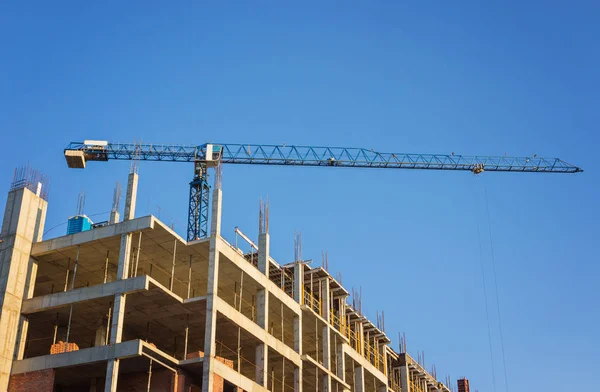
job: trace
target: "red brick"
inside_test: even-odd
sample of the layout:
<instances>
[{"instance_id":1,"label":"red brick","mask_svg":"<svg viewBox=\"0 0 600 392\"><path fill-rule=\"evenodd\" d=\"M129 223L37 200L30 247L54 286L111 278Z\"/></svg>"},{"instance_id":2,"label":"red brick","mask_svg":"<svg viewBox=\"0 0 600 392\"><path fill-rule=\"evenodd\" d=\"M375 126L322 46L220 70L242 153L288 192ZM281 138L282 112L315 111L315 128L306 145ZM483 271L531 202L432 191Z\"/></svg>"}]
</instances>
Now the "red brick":
<instances>
[{"instance_id":1,"label":"red brick","mask_svg":"<svg viewBox=\"0 0 600 392\"><path fill-rule=\"evenodd\" d=\"M79 350L78 344L70 342L68 344L64 342L60 341L57 343L52 345L50 349L50 354L55 354L67 352L75 351Z\"/></svg>"},{"instance_id":2,"label":"red brick","mask_svg":"<svg viewBox=\"0 0 600 392\"><path fill-rule=\"evenodd\" d=\"M28 392L32 391L39 392L53 392L55 374L53 369L47 369L38 371L13 375L10 378L8 392Z\"/></svg>"},{"instance_id":3,"label":"red brick","mask_svg":"<svg viewBox=\"0 0 600 392\"><path fill-rule=\"evenodd\" d=\"M195 351L186 354L186 359L191 359L204 357L204 353L201 351Z\"/></svg>"}]
</instances>

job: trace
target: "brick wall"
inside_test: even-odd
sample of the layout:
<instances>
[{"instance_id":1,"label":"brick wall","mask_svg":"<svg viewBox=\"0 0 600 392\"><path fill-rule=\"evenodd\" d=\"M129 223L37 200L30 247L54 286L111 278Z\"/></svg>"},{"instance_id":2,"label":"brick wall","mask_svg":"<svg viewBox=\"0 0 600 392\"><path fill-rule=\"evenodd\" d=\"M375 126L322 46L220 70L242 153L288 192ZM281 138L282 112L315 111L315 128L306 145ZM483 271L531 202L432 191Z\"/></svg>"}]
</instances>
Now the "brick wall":
<instances>
[{"instance_id":1,"label":"brick wall","mask_svg":"<svg viewBox=\"0 0 600 392\"><path fill-rule=\"evenodd\" d=\"M213 392L224 392L225 388L225 383L224 379L220 376L216 374L213 374ZM235 392L242 392L242 389L237 387L232 388L234 389L228 389Z\"/></svg>"},{"instance_id":2,"label":"brick wall","mask_svg":"<svg viewBox=\"0 0 600 392\"><path fill-rule=\"evenodd\" d=\"M39 371L19 374L11 376L9 385L8 392L53 392L54 386L54 378L55 374L53 369L49 369ZM182 372L176 376L173 372L167 369L158 369L152 372L151 385L151 392L177 392L200 391L200 386L193 385L190 378ZM136 372L134 373L120 374L118 382L118 390L125 392L147 392L148 372ZM224 392L224 379L215 374L213 392ZM226 363L230 362L221 358L216 358L220 361ZM243 391L234 387L233 391Z\"/></svg>"},{"instance_id":3,"label":"brick wall","mask_svg":"<svg viewBox=\"0 0 600 392\"><path fill-rule=\"evenodd\" d=\"M200 391L200 388L193 389L192 379L185 376L184 372L180 370L176 377L172 371L166 369L157 369L153 371L151 381L151 392L179 392ZM136 372L134 373L120 374L118 382L118 391L129 392L147 392L148 372Z\"/></svg>"},{"instance_id":4,"label":"brick wall","mask_svg":"<svg viewBox=\"0 0 600 392\"><path fill-rule=\"evenodd\" d=\"M458 391L459 392L470 392L469 381L466 379L460 379L457 381Z\"/></svg>"},{"instance_id":5,"label":"brick wall","mask_svg":"<svg viewBox=\"0 0 600 392\"><path fill-rule=\"evenodd\" d=\"M147 392L148 372L137 372L135 373L119 374L118 385L118 391L135 392ZM151 391L156 392L175 392L175 381L173 376L173 372L167 369L156 369L158 370L153 370L151 378Z\"/></svg>"},{"instance_id":6,"label":"brick wall","mask_svg":"<svg viewBox=\"0 0 600 392\"><path fill-rule=\"evenodd\" d=\"M214 374L213 381L213 392L224 392L224 379L218 375ZM195 358L204 357L204 353L201 351L194 351L196 352L191 352L186 355L186 359L190 359ZM232 369L234 368L234 364L232 360L229 360L218 356L214 358L220 362L224 363L227 366ZM243 390L240 388L236 388L233 390L241 392Z\"/></svg>"},{"instance_id":7,"label":"brick wall","mask_svg":"<svg viewBox=\"0 0 600 392\"><path fill-rule=\"evenodd\" d=\"M53 368L44 370L32 372L13 375L10 378L8 392L28 392L32 391L37 392L53 392L55 375Z\"/></svg>"}]
</instances>

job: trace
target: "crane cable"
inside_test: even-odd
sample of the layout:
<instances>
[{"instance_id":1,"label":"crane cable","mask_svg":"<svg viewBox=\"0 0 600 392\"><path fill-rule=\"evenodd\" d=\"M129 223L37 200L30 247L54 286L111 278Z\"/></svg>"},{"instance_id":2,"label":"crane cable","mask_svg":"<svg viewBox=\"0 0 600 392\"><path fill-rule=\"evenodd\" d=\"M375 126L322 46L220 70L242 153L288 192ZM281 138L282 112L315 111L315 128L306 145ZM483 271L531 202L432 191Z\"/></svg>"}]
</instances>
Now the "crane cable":
<instances>
[{"instance_id":1,"label":"crane cable","mask_svg":"<svg viewBox=\"0 0 600 392\"><path fill-rule=\"evenodd\" d=\"M498 317L499 328L501 348L503 364L503 368L505 384L505 388L506 392L508 392L508 382L506 366L505 352L500 308L499 301L498 287L497 283L495 263L495 257L491 225L491 220L487 192L487 187L484 187L485 202L488 221L488 228L490 245L491 257L491 261L494 285L495 291L496 301L496 305ZM481 241L480 244L481 247ZM487 307L487 301L486 304Z\"/></svg>"},{"instance_id":2,"label":"crane cable","mask_svg":"<svg viewBox=\"0 0 600 392\"><path fill-rule=\"evenodd\" d=\"M485 306L485 310L487 323L488 340L489 344L490 358L492 370L492 377L494 392L497 390L496 386L496 382L494 362L492 341L491 332L489 310L488 306L487 287L486 283L483 257L483 253L481 235L479 213L477 215L477 231L479 247L480 263L482 280L483 284L483 290Z\"/></svg>"}]
</instances>

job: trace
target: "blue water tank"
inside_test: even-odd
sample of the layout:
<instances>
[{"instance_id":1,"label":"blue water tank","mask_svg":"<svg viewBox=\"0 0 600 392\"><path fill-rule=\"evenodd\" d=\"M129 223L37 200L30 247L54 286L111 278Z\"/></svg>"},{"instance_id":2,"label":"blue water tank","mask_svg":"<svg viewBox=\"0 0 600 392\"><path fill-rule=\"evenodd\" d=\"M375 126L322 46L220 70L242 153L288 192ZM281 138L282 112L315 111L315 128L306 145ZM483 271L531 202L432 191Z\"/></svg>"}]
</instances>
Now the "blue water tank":
<instances>
[{"instance_id":1,"label":"blue water tank","mask_svg":"<svg viewBox=\"0 0 600 392\"><path fill-rule=\"evenodd\" d=\"M73 234L89 230L92 228L93 222L85 215L77 215L79 216L74 216L68 219L67 235Z\"/></svg>"}]
</instances>

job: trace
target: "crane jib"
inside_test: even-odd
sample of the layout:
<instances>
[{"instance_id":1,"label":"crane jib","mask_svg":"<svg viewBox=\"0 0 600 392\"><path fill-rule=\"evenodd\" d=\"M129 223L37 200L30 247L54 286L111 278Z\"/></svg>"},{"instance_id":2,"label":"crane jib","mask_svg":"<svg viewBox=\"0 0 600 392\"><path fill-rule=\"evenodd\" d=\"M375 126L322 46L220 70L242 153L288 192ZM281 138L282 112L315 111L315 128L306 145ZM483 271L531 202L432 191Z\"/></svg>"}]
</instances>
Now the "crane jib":
<instances>
[{"instance_id":1,"label":"crane jib","mask_svg":"<svg viewBox=\"0 0 600 392\"><path fill-rule=\"evenodd\" d=\"M201 145L165 145L130 143L110 143L106 141L88 140L82 142L71 142L63 152L69 168L85 168L88 161L137 160L171 162L194 162L194 176L190 184L187 239L190 241L208 237L209 186L207 182L207 169L222 164L248 164L294 166L363 168L467 171L478 174L488 171L525 173L576 173L584 170L557 158L492 156L465 156L453 154L425 154L381 153L370 149L356 148L245 144L209 143Z\"/></svg>"},{"instance_id":2,"label":"crane jib","mask_svg":"<svg viewBox=\"0 0 600 392\"><path fill-rule=\"evenodd\" d=\"M210 167L219 164L249 164L295 166L314 166L409 169L471 171L475 173L486 171L514 172L563 173L581 173L583 169L556 158L490 156L466 156L451 154L425 154L381 153L366 149L356 148L268 145L234 144L174 145L122 143L112 143L101 141L72 142L65 151L68 163L74 167L85 167L85 162L90 161L125 160L138 160L180 162L206 162Z\"/></svg>"}]
</instances>

